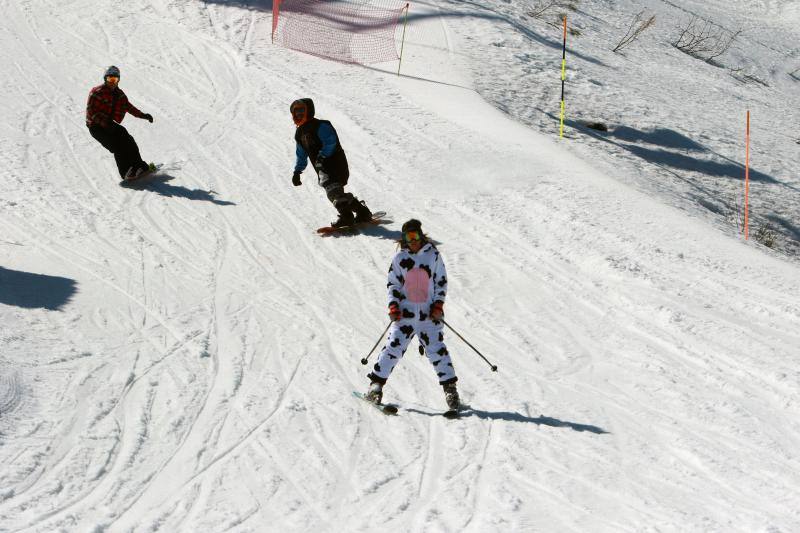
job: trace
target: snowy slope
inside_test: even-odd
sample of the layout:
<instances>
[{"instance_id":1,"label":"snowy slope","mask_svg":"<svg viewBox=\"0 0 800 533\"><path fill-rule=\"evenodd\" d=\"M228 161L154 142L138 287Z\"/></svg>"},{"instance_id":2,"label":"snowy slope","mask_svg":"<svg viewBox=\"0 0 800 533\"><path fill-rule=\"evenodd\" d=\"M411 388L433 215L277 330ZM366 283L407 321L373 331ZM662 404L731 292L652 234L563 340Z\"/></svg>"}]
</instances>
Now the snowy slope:
<instances>
[{"instance_id":1,"label":"snowy slope","mask_svg":"<svg viewBox=\"0 0 800 533\"><path fill-rule=\"evenodd\" d=\"M680 190L660 185L661 171L572 129L566 143L555 138L553 122L518 104L544 92L544 65L538 86L510 77L519 57L495 41L532 34L509 32L504 11L516 3L427 2L415 4L401 77L394 76L395 63L366 68L336 64L270 45L270 4L186 1L1 1L2 161L6 171L0 195L0 531L794 531L800 529L800 369L800 278L796 262L736 235L735 227L710 219ZM386 399L401 404L400 416L388 419L349 396L367 386L362 358L385 326L385 276L403 220L418 216L444 254L451 283L446 319L500 368L496 374L451 333L447 338L470 414L455 422L439 417L445 401L427 361L412 346L386 386ZM312 231L335 214L307 171L302 189L290 186L294 134L287 105L300 96L314 97L319 115L334 122L351 163L350 190L393 217L395 222L351 238L321 239ZM119 188L112 159L89 136L82 121L86 94L112 62L122 67L122 86L136 106L154 115L156 123L125 119L146 159L165 162L165 175L146 188ZM643 101L663 99L635 112L642 132L667 116L687 124L686 137L706 127L707 119L681 114L681 96L644 84L629 89ZM761 149L781 195L795 164L789 143ZM749 2L702 4L715 15L753 17ZM787 128L798 97L787 89L771 97ZM798 40L789 23L763 41L776 48ZM616 8L599 1L582 5L583 16L610 17ZM545 42L529 38L529 55L556 50ZM791 3L765 2L765 8L790 16ZM675 182L708 187L691 171ZM740 97L755 107L761 97L744 90ZM662 73L676 83L681 65ZM655 57L639 61L657 71Z\"/></svg>"},{"instance_id":2,"label":"snowy slope","mask_svg":"<svg viewBox=\"0 0 800 533\"><path fill-rule=\"evenodd\" d=\"M743 213L746 112L751 111L751 228L754 236L760 229L776 249L796 257L800 248L800 131L797 126L797 110L800 106L800 40L797 28L799 9L792 0L753 1L585 0L566 2L575 8L558 8L558 2L540 0L521 2L448 2L450 18L463 20L472 53L483 60L474 64L476 89L489 101L519 121L555 135L557 131L561 84L553 82L560 74L561 36L558 16L566 13L569 23L566 91L568 135L574 151L592 160L614 178L656 195L670 204L713 221L721 230L734 234L743 223ZM741 31L729 49L711 62L701 62L671 45L693 19L701 29L708 23L711 36ZM655 17L655 25L618 53L612 53L638 12ZM602 133L584 126L592 122L604 123L610 131Z\"/></svg>"}]
</instances>

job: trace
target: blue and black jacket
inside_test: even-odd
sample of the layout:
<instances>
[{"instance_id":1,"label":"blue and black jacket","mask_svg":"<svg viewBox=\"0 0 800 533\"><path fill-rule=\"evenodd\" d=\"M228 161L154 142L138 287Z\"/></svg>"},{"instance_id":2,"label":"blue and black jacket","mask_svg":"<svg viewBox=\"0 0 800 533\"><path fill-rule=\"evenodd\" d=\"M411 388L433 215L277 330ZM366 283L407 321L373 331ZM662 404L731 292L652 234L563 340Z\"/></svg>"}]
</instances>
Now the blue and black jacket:
<instances>
[{"instance_id":1,"label":"blue and black jacket","mask_svg":"<svg viewBox=\"0 0 800 533\"><path fill-rule=\"evenodd\" d=\"M296 147L296 157L295 172L300 173L306 168L309 160L318 174L317 163L320 158L324 159L323 169L330 176L345 185L349 177L349 169L345 153L340 143L335 129L329 121L312 118L296 129L295 135Z\"/></svg>"}]
</instances>

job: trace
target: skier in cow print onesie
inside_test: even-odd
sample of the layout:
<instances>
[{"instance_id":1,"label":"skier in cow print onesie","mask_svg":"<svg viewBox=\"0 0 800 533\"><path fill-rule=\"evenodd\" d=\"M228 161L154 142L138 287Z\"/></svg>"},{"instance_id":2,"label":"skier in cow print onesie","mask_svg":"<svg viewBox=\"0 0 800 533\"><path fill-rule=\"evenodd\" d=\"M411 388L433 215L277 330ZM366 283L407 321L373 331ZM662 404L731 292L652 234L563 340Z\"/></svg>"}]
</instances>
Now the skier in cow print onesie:
<instances>
[{"instance_id":1,"label":"skier in cow print onesie","mask_svg":"<svg viewBox=\"0 0 800 533\"><path fill-rule=\"evenodd\" d=\"M371 382L366 397L370 401L381 403L383 386L414 336L418 336L443 388L448 409L454 410L459 408L459 397L456 386L457 379L449 353L443 341L443 310L447 289L447 276L443 258L435 246L428 241L422 230L420 221L412 219L402 225L401 248L392 261L388 275L388 313L393 322L388 333L387 342L369 376Z\"/></svg>"}]
</instances>

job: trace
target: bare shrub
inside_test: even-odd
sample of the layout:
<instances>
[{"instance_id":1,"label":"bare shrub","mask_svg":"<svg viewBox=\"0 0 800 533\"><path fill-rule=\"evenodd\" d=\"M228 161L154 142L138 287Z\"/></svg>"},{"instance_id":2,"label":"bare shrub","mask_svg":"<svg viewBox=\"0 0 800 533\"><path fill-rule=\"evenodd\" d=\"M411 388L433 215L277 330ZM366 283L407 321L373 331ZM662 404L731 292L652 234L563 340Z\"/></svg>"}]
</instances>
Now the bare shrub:
<instances>
[{"instance_id":1,"label":"bare shrub","mask_svg":"<svg viewBox=\"0 0 800 533\"><path fill-rule=\"evenodd\" d=\"M560 9L567 9L571 11L576 11L578 1L550 0L544 0L536 3L526 14L534 18L544 18L551 10ZM563 16L558 17L563 21Z\"/></svg>"},{"instance_id":2,"label":"bare shrub","mask_svg":"<svg viewBox=\"0 0 800 533\"><path fill-rule=\"evenodd\" d=\"M774 248L777 240L776 235L769 223L764 223L759 226L757 232L756 230L755 240L761 244L769 248Z\"/></svg>"},{"instance_id":3,"label":"bare shrub","mask_svg":"<svg viewBox=\"0 0 800 533\"><path fill-rule=\"evenodd\" d=\"M580 0L542 0L533 5L531 9L526 12L528 16L545 21L546 24L557 28L561 28L565 17L568 16L562 11L556 11L565 9L571 11L577 11L577 5ZM569 25L568 29L569 33L574 36L581 36L581 31ZM552 16L554 12L557 12L556 16Z\"/></svg>"},{"instance_id":4,"label":"bare shrub","mask_svg":"<svg viewBox=\"0 0 800 533\"><path fill-rule=\"evenodd\" d=\"M653 15L646 20L643 19L645 11L643 10L634 16L625 35L623 37L612 50L614 52L621 50L637 39L645 31L653 25L654 25L656 17Z\"/></svg>"},{"instance_id":5,"label":"bare shrub","mask_svg":"<svg viewBox=\"0 0 800 533\"><path fill-rule=\"evenodd\" d=\"M678 28L680 32L677 37L671 44L683 52L693 57L709 62L726 52L743 30L731 31L706 20L694 16L685 28Z\"/></svg>"},{"instance_id":6,"label":"bare shrub","mask_svg":"<svg viewBox=\"0 0 800 533\"><path fill-rule=\"evenodd\" d=\"M726 204L723 213L724 218L727 222L735 225L739 233L743 233L744 223L744 217L743 208L737 195L733 200L732 204Z\"/></svg>"}]
</instances>

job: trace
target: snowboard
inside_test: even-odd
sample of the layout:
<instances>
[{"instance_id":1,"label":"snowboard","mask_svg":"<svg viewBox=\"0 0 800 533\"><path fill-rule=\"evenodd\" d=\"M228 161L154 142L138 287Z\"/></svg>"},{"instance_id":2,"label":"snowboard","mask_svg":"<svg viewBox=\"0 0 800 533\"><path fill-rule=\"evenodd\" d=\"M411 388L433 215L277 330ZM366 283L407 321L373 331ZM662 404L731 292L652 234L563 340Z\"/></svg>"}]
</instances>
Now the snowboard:
<instances>
[{"instance_id":1,"label":"snowboard","mask_svg":"<svg viewBox=\"0 0 800 533\"><path fill-rule=\"evenodd\" d=\"M351 225L339 227L327 226L319 228L315 231L319 234L323 236L345 233L349 233L357 231L361 228L373 225L378 225L389 221L385 220L386 212L384 211L378 211L373 213L371 221L355 223Z\"/></svg>"},{"instance_id":2,"label":"snowboard","mask_svg":"<svg viewBox=\"0 0 800 533\"><path fill-rule=\"evenodd\" d=\"M396 406L392 405L384 404L379 404L366 400L364 394L353 390L353 395L387 415L397 415L398 410Z\"/></svg>"},{"instance_id":3,"label":"snowboard","mask_svg":"<svg viewBox=\"0 0 800 533\"><path fill-rule=\"evenodd\" d=\"M148 166L148 169L138 176L139 177L129 179L125 178L121 179L120 185L132 184L140 182L150 177L156 173L162 168L163 164L155 164L151 162Z\"/></svg>"}]
</instances>

